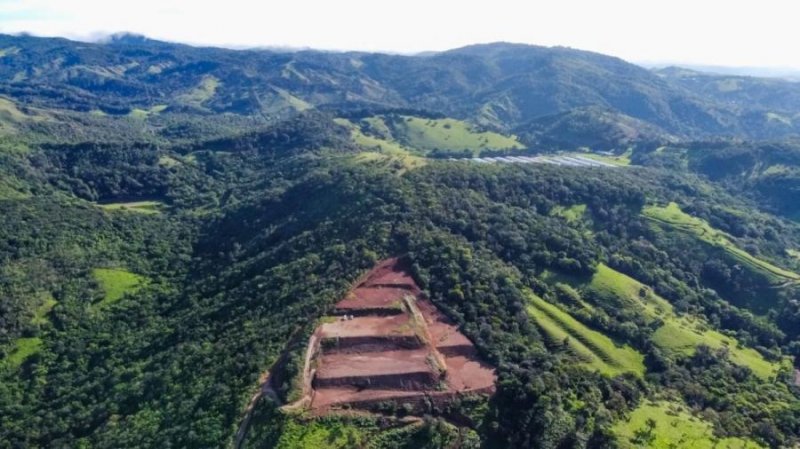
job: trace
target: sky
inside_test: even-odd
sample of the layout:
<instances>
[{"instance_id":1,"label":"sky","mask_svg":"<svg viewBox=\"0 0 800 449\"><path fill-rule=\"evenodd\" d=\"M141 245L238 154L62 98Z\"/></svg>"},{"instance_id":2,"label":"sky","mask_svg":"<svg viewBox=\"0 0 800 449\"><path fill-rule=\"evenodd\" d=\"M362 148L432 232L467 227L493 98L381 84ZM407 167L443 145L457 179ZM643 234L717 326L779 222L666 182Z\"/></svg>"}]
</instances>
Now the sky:
<instances>
[{"instance_id":1,"label":"sky","mask_svg":"<svg viewBox=\"0 0 800 449\"><path fill-rule=\"evenodd\" d=\"M157 39L201 45L240 47L307 47L329 50L357 50L408 53L443 50L476 43L503 41L551 46L558 45L600 52L638 63L680 63L697 65L783 68L800 69L800 3L787 0L657 0L460 0L404 0L400 1L332 0L192 0L0 0L0 33L28 32L39 36L59 36L88 41L114 32L133 32Z\"/></svg>"}]
</instances>

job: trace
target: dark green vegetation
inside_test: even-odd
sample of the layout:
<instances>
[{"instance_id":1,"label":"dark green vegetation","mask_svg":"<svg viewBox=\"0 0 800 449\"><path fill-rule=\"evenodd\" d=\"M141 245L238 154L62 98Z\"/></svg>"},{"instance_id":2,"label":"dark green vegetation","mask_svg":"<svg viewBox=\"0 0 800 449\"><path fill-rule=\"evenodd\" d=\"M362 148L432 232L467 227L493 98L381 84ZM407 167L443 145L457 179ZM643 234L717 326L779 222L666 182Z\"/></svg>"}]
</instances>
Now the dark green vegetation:
<instances>
[{"instance_id":1,"label":"dark green vegetation","mask_svg":"<svg viewBox=\"0 0 800 449\"><path fill-rule=\"evenodd\" d=\"M791 373L792 358L800 354L800 306L796 273L800 272L800 230L792 197L795 145L719 140L711 145L674 139L720 132L750 135L738 122L744 114L619 60L571 50L502 45L474 47L423 57L351 54L243 52L195 48L126 38L105 46L56 40L2 37L0 152L0 447L228 447L261 375L287 350L287 363L277 368L279 397L290 398L307 335L359 275L383 258L404 254L425 293L474 341L481 355L498 368L498 392L492 399L470 398L433 409L431 417L400 422L376 416L314 418L280 411L266 398L257 403L244 448L342 447L395 448L639 447L690 441L697 447L787 447L800 442L800 400ZM492 151L531 152L551 148L611 150L634 166L609 169L462 162L433 157ZM509 147L518 126L532 131L516 133L527 149ZM387 414L402 417L405 410L387 403ZM773 175L786 183L770 190Z\"/></svg>"},{"instance_id":2,"label":"dark green vegetation","mask_svg":"<svg viewBox=\"0 0 800 449\"><path fill-rule=\"evenodd\" d=\"M93 117L125 116L162 122L153 131L175 137L194 128L181 126L162 115L184 114L197 115L226 112L276 120L313 106L345 110L401 108L430 111L492 127L511 129L529 122L548 123L542 117L592 106L601 108L577 114L576 120L596 127L608 110L629 116L628 123L649 123L640 133L703 136L718 134L773 138L797 133L797 83L738 82L737 86L746 100L717 95L718 90L694 88L681 78L661 75L612 57L565 48L550 48L509 44L477 45L421 57L356 53L242 51L189 47L123 35L105 45L78 43L58 39L0 36L0 48L5 52L0 65L0 94L22 101L30 111L9 111L6 116L40 116L35 108L93 112ZM43 116L40 126L51 126Z\"/></svg>"},{"instance_id":3,"label":"dark green vegetation","mask_svg":"<svg viewBox=\"0 0 800 449\"><path fill-rule=\"evenodd\" d=\"M723 185L738 196L748 197L759 204L762 209L796 220L800 218L800 203L797 199L800 192L800 141L794 139L780 142L748 142L723 140L712 142L693 142L680 145L668 145L652 151L643 151L636 155L637 162L642 164L690 171L699 174Z\"/></svg>"}]
</instances>

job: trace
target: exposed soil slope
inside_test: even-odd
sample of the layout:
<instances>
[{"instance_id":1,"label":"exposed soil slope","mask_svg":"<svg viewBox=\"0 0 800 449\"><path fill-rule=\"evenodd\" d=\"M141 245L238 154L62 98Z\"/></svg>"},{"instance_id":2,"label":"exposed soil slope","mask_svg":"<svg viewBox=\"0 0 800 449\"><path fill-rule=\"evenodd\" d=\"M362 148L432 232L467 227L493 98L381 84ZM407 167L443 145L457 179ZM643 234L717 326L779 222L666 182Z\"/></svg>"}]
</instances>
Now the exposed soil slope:
<instances>
[{"instance_id":1,"label":"exposed soil slope","mask_svg":"<svg viewBox=\"0 0 800 449\"><path fill-rule=\"evenodd\" d=\"M343 408L371 409L387 402L402 404L416 410L426 403L441 403L463 393L492 394L496 378L494 369L479 360L472 342L427 299L399 260L394 258L379 263L334 309L335 320L320 325L313 335L312 356L309 360L307 384L311 392L311 408L317 413Z\"/></svg>"}]
</instances>

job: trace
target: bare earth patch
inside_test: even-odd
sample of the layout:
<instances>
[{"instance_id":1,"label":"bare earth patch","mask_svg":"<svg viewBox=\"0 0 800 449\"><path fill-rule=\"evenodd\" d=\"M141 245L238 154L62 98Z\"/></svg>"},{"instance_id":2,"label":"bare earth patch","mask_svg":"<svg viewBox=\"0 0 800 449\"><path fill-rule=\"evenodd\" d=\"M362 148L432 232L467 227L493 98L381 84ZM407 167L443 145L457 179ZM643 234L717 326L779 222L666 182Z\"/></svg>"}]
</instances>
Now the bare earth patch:
<instances>
[{"instance_id":1,"label":"bare earth patch","mask_svg":"<svg viewBox=\"0 0 800 449\"><path fill-rule=\"evenodd\" d=\"M344 298L335 307L336 321L321 324L312 336L306 368L306 389L310 394L310 408L316 414L342 409L374 409L392 402L417 410L426 404L447 402L462 394L490 394L494 393L496 376L493 367L479 360L473 344L458 328L427 299L398 259L390 259L380 263Z\"/></svg>"}]
</instances>

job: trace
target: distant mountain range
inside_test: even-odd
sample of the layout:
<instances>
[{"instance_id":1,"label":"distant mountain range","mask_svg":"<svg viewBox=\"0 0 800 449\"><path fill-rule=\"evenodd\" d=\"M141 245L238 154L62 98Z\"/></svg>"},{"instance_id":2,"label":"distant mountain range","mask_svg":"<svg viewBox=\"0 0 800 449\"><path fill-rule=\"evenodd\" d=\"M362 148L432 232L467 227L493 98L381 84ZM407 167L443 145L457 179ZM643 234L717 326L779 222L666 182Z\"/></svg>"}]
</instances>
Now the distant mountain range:
<instances>
[{"instance_id":1,"label":"distant mountain range","mask_svg":"<svg viewBox=\"0 0 800 449\"><path fill-rule=\"evenodd\" d=\"M789 67L768 67L746 66L730 66L708 65L702 65L678 63L639 63L640 65L654 70L658 70L671 67L678 67L708 74L749 77L772 78L776 78L791 81L800 81L800 70Z\"/></svg>"},{"instance_id":2,"label":"distant mountain range","mask_svg":"<svg viewBox=\"0 0 800 449\"><path fill-rule=\"evenodd\" d=\"M800 84L785 80L709 74L674 67L652 71L613 57L573 49L502 43L476 45L438 53L409 56L353 52L338 53L311 51L236 50L194 47L157 41L138 36L118 36L103 43L85 43L56 38L2 35L0 39L0 94L26 105L120 115L136 110L206 114L227 113L275 118L312 107L335 110L410 108L427 110L500 130L511 130L544 117L577 111L575 120L595 120L591 111L609 111L621 118L645 123L655 133L687 138L726 136L775 139L799 133L800 123Z\"/></svg>"}]
</instances>

